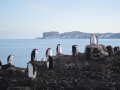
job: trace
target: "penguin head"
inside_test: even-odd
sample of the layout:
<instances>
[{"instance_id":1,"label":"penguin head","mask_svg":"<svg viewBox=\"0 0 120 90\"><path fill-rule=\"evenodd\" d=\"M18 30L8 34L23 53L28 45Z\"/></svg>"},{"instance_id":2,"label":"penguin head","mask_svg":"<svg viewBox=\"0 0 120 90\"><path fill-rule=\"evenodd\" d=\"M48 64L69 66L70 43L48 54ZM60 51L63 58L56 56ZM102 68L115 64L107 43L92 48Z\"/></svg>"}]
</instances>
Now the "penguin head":
<instances>
[{"instance_id":1,"label":"penguin head","mask_svg":"<svg viewBox=\"0 0 120 90\"><path fill-rule=\"evenodd\" d=\"M38 54L38 49L35 49L35 53Z\"/></svg>"},{"instance_id":2,"label":"penguin head","mask_svg":"<svg viewBox=\"0 0 120 90\"><path fill-rule=\"evenodd\" d=\"M47 52L47 53L51 51L51 48L48 48L46 52Z\"/></svg>"},{"instance_id":3,"label":"penguin head","mask_svg":"<svg viewBox=\"0 0 120 90\"><path fill-rule=\"evenodd\" d=\"M119 46L115 46L114 49L114 51L116 51L120 50Z\"/></svg>"},{"instance_id":4,"label":"penguin head","mask_svg":"<svg viewBox=\"0 0 120 90\"><path fill-rule=\"evenodd\" d=\"M57 44L56 50L59 50L57 49L61 47L61 45L60 44Z\"/></svg>"},{"instance_id":5,"label":"penguin head","mask_svg":"<svg viewBox=\"0 0 120 90\"><path fill-rule=\"evenodd\" d=\"M46 51L46 57L50 56L48 55L52 56L52 52L51 48L48 48Z\"/></svg>"},{"instance_id":6,"label":"penguin head","mask_svg":"<svg viewBox=\"0 0 120 90\"><path fill-rule=\"evenodd\" d=\"M38 49L35 48L34 50L33 48L33 52L36 54L38 54Z\"/></svg>"},{"instance_id":7,"label":"penguin head","mask_svg":"<svg viewBox=\"0 0 120 90\"><path fill-rule=\"evenodd\" d=\"M111 50L112 50L112 46L110 45L109 45L106 47L108 51Z\"/></svg>"},{"instance_id":8,"label":"penguin head","mask_svg":"<svg viewBox=\"0 0 120 90\"><path fill-rule=\"evenodd\" d=\"M60 46L60 44L56 45L59 46Z\"/></svg>"},{"instance_id":9,"label":"penguin head","mask_svg":"<svg viewBox=\"0 0 120 90\"><path fill-rule=\"evenodd\" d=\"M73 45L72 48L77 48L79 46L77 45Z\"/></svg>"},{"instance_id":10,"label":"penguin head","mask_svg":"<svg viewBox=\"0 0 120 90\"><path fill-rule=\"evenodd\" d=\"M48 50L51 50L51 48L48 48Z\"/></svg>"},{"instance_id":11,"label":"penguin head","mask_svg":"<svg viewBox=\"0 0 120 90\"><path fill-rule=\"evenodd\" d=\"M74 46L76 45L72 45L72 48L76 47Z\"/></svg>"},{"instance_id":12,"label":"penguin head","mask_svg":"<svg viewBox=\"0 0 120 90\"><path fill-rule=\"evenodd\" d=\"M12 64L14 59L14 56L13 55L9 55L7 58L7 62L8 64Z\"/></svg>"}]
</instances>

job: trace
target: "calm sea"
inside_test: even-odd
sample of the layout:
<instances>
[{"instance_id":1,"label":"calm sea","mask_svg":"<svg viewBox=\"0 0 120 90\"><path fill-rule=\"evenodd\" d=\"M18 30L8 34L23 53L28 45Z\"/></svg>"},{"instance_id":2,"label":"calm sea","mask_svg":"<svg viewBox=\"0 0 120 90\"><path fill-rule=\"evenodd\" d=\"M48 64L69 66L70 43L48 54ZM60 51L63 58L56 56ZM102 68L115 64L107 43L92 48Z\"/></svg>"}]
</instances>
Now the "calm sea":
<instances>
[{"instance_id":1,"label":"calm sea","mask_svg":"<svg viewBox=\"0 0 120 90\"><path fill-rule=\"evenodd\" d=\"M75 44L79 46L78 47L79 51L83 53L86 45L88 45L90 40L88 39L1 39L0 42L0 59L4 65L5 64L7 63L7 59L8 55L12 54L13 56L14 54L14 60L13 64L19 67L27 67L27 62L31 61L30 60L31 51L35 48L39 49L38 50L38 61L42 59L43 57L45 60L45 53L47 49L47 48L51 48L53 52L53 55L56 55L56 47L58 43L59 45L59 42L62 46L64 55L65 54L71 54L72 46L73 45ZM102 44L107 46L108 45L112 45L113 47L116 46L120 46L120 39L99 39L99 44Z\"/></svg>"}]
</instances>

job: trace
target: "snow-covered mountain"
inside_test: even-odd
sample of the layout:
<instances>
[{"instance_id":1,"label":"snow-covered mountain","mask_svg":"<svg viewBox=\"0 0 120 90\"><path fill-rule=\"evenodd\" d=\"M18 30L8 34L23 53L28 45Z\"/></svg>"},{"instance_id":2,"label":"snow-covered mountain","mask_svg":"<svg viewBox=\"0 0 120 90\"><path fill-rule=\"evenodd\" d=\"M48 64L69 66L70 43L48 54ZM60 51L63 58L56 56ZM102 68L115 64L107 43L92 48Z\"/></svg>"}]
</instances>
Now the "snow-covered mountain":
<instances>
[{"instance_id":1,"label":"snow-covered mountain","mask_svg":"<svg viewBox=\"0 0 120 90\"><path fill-rule=\"evenodd\" d=\"M77 31L67 32L59 34L59 32L51 31L53 32L44 32L43 35L42 39L89 39L91 34L92 33L86 33ZM120 38L120 33L95 33L93 34L97 35L98 38L105 39L115 39Z\"/></svg>"}]
</instances>

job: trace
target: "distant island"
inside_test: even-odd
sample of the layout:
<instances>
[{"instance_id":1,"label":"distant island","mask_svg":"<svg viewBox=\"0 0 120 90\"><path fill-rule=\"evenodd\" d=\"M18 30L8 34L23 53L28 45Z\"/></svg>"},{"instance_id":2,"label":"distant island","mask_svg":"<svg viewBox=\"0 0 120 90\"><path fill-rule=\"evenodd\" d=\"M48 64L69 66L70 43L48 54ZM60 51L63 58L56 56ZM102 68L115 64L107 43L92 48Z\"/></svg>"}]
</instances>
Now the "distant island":
<instances>
[{"instance_id":1,"label":"distant island","mask_svg":"<svg viewBox=\"0 0 120 90\"><path fill-rule=\"evenodd\" d=\"M52 32L45 32L43 33L43 37L38 37L35 39L89 39L91 34L93 33L88 33L77 31L67 32L63 33L59 34L61 33L54 31L50 31ZM103 39L120 39L120 33L94 33L98 38Z\"/></svg>"}]
</instances>

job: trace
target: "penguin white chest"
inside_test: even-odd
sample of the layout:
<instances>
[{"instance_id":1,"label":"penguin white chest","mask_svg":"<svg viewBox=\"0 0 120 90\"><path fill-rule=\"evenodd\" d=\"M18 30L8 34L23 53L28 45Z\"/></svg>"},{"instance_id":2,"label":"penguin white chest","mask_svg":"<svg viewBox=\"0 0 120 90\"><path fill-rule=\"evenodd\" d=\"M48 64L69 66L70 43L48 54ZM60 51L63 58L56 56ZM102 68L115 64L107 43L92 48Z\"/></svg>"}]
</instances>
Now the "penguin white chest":
<instances>
[{"instance_id":1,"label":"penguin white chest","mask_svg":"<svg viewBox=\"0 0 120 90\"><path fill-rule=\"evenodd\" d=\"M62 53L62 48L59 44L58 49L58 53Z\"/></svg>"},{"instance_id":2,"label":"penguin white chest","mask_svg":"<svg viewBox=\"0 0 120 90\"><path fill-rule=\"evenodd\" d=\"M52 56L52 50L50 50L52 49L48 50L48 55Z\"/></svg>"},{"instance_id":3,"label":"penguin white chest","mask_svg":"<svg viewBox=\"0 0 120 90\"><path fill-rule=\"evenodd\" d=\"M31 77L33 76L33 67L30 63L28 66L28 76Z\"/></svg>"},{"instance_id":4,"label":"penguin white chest","mask_svg":"<svg viewBox=\"0 0 120 90\"><path fill-rule=\"evenodd\" d=\"M36 76L36 71L33 70L33 68L32 64L29 64L28 67L28 76L31 78L35 78Z\"/></svg>"},{"instance_id":5,"label":"penguin white chest","mask_svg":"<svg viewBox=\"0 0 120 90\"><path fill-rule=\"evenodd\" d=\"M77 45L76 47L76 53L78 53L79 52L78 47Z\"/></svg>"},{"instance_id":6,"label":"penguin white chest","mask_svg":"<svg viewBox=\"0 0 120 90\"><path fill-rule=\"evenodd\" d=\"M35 59L37 62L37 55L38 53L36 49L35 54Z\"/></svg>"}]
</instances>

